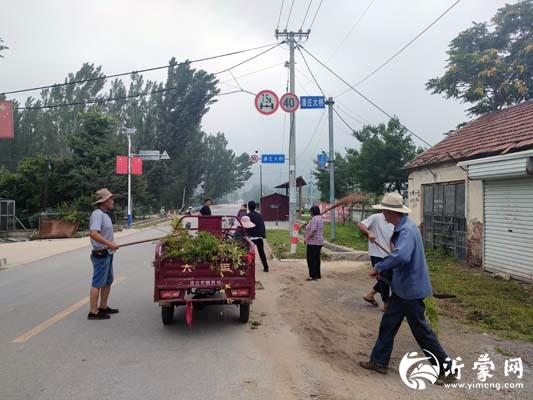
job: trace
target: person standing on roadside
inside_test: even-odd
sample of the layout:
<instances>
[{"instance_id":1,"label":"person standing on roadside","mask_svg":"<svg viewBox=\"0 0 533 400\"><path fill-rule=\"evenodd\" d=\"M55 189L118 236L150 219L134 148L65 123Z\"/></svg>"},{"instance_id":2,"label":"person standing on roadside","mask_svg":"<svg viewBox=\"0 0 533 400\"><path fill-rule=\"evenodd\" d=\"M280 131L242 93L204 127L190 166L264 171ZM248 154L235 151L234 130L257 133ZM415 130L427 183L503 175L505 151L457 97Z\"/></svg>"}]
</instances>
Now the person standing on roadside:
<instances>
[{"instance_id":1,"label":"person standing on roadside","mask_svg":"<svg viewBox=\"0 0 533 400\"><path fill-rule=\"evenodd\" d=\"M369 216L358 224L358 229L368 237L368 252L373 267L391 252L391 240L394 230L394 226L385 219L383 213L378 213ZM374 286L370 292L363 296L363 300L377 307L378 305L374 298L376 293L380 293L385 309L390 296L390 282L392 278L392 271L389 270L382 273ZM375 243L377 243L388 251L386 252Z\"/></svg>"},{"instance_id":2,"label":"person standing on roadside","mask_svg":"<svg viewBox=\"0 0 533 400\"><path fill-rule=\"evenodd\" d=\"M324 241L324 224L319 207L315 205L310 208L310 213L312 217L311 221L307 224L304 242L306 243L306 254L309 276L308 281L312 281L321 279L321 265L320 254Z\"/></svg>"},{"instance_id":3,"label":"person standing on roadside","mask_svg":"<svg viewBox=\"0 0 533 400\"><path fill-rule=\"evenodd\" d=\"M250 221L256 226L248 229L248 233L252 242L256 245L263 267L264 272L269 272L269 268L266 256L264 250L264 243L263 241L266 237L266 230L264 221L262 217L256 210L257 204L253 201L249 201L248 206Z\"/></svg>"},{"instance_id":4,"label":"person standing on roadside","mask_svg":"<svg viewBox=\"0 0 533 400\"><path fill-rule=\"evenodd\" d=\"M200 210L200 214L206 216L211 215L211 210L210 208L212 204L212 200L208 198L204 200L204 205Z\"/></svg>"},{"instance_id":5,"label":"person standing on roadside","mask_svg":"<svg viewBox=\"0 0 533 400\"><path fill-rule=\"evenodd\" d=\"M113 309L108 306L108 300L113 279L113 259L115 251L119 248L118 244L114 242L114 235L112 222L110 217L107 213L114 209L114 203L113 194L106 188L102 188L96 192L97 201L92 204L99 206L91 215L89 225L91 246L92 244L91 260L93 267L92 285L90 291L90 310L88 316L88 320L98 320L109 319L111 314L119 313L119 309ZM100 301L100 305L98 308L98 301Z\"/></svg>"},{"instance_id":6,"label":"person standing on roadside","mask_svg":"<svg viewBox=\"0 0 533 400\"><path fill-rule=\"evenodd\" d=\"M394 248L393 252L376 264L371 276L375 277L385 271L394 270L391 284L392 294L381 320L378 338L371 353L369 361L362 361L358 364L363 368L381 373L386 375L393 348L394 339L405 317L412 333L418 344L433 365L438 365L439 374L436 384L441 385L455 381L458 373L451 370L451 363L447 354L442 347L433 331L426 320L424 298L432 295L432 288L425 256L422 238L418 226L406 216L411 210L403 205L403 197L397 193L387 193L380 204L372 206L376 209L382 210L386 220L395 226L392 238Z\"/></svg>"},{"instance_id":7,"label":"person standing on roadside","mask_svg":"<svg viewBox=\"0 0 533 400\"><path fill-rule=\"evenodd\" d=\"M247 204L242 204L237 214L237 217L240 219L244 216L248 215L247 214Z\"/></svg>"}]
</instances>

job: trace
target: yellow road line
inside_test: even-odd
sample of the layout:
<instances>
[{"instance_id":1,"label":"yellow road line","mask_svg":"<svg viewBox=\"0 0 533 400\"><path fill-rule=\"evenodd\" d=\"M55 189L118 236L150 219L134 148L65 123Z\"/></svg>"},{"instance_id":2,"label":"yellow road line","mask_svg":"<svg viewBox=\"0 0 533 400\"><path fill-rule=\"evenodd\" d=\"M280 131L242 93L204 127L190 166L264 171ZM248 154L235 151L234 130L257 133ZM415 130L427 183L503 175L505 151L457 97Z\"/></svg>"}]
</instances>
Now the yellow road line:
<instances>
[{"instance_id":1,"label":"yellow road line","mask_svg":"<svg viewBox=\"0 0 533 400\"><path fill-rule=\"evenodd\" d=\"M34 328L26 332L11 342L14 343L23 343L27 341L34 336L40 333L54 324L64 318L89 302L89 296L63 310L47 320L43 322ZM120 283L127 279L125 276L120 276L113 282L112 286Z\"/></svg>"}]
</instances>

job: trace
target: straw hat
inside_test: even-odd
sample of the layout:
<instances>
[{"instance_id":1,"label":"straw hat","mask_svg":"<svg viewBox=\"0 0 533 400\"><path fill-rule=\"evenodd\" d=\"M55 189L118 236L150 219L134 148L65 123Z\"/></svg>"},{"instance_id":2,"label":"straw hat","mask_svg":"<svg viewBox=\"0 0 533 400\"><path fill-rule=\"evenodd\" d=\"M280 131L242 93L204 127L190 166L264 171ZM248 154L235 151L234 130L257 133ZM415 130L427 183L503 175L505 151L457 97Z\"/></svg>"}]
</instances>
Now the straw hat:
<instances>
[{"instance_id":1,"label":"straw hat","mask_svg":"<svg viewBox=\"0 0 533 400\"><path fill-rule=\"evenodd\" d=\"M253 222L252 223L249 216L244 216L240 218L241 223L243 227L249 229L247 228L252 228L256 226Z\"/></svg>"},{"instance_id":2,"label":"straw hat","mask_svg":"<svg viewBox=\"0 0 533 400\"><path fill-rule=\"evenodd\" d=\"M406 214L411 212L411 210L403 204L403 197L398 193L386 193L383 198L380 204L371 206L375 209L382 210L387 210Z\"/></svg>"},{"instance_id":3,"label":"straw hat","mask_svg":"<svg viewBox=\"0 0 533 400\"><path fill-rule=\"evenodd\" d=\"M93 203L91 204L99 204L104 202L114 196L114 194L110 192L107 188L103 188L99 190L95 192L95 193L97 200Z\"/></svg>"}]
</instances>

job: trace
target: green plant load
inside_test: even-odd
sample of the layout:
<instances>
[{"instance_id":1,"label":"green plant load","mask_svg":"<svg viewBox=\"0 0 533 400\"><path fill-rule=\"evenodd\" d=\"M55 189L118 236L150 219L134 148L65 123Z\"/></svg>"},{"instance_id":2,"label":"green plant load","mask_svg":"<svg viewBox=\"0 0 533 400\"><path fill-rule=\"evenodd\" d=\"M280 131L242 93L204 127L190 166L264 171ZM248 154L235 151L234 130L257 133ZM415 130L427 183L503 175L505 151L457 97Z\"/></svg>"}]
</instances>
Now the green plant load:
<instances>
[{"instance_id":1,"label":"green plant load","mask_svg":"<svg viewBox=\"0 0 533 400\"><path fill-rule=\"evenodd\" d=\"M246 255L247 251L238 240L230 239L221 239L205 231L200 231L197 236L190 236L186 230L174 230L176 232L162 239L163 249L163 258L173 260L179 259L188 264L193 268L204 263L210 263L211 269L219 271L223 263L230 264L235 270L247 266L242 262L242 258Z\"/></svg>"}]
</instances>

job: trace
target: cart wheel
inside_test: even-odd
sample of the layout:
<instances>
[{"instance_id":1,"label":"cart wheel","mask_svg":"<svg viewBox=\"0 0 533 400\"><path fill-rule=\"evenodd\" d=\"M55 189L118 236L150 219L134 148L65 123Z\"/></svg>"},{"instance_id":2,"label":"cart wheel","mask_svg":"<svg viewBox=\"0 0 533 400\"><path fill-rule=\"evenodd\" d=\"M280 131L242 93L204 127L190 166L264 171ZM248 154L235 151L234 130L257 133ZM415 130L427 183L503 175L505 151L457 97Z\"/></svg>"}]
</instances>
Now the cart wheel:
<instances>
[{"instance_id":1,"label":"cart wheel","mask_svg":"<svg viewBox=\"0 0 533 400\"><path fill-rule=\"evenodd\" d=\"M168 325L172 323L173 321L174 311L174 307L175 306L171 305L169 306L165 306L161 307L161 313L162 321L164 325Z\"/></svg>"},{"instance_id":2,"label":"cart wheel","mask_svg":"<svg viewBox=\"0 0 533 400\"><path fill-rule=\"evenodd\" d=\"M239 305L240 315L240 319L239 317L240 322L245 323L246 323L249 321L250 309L250 304L241 304Z\"/></svg>"}]
</instances>

